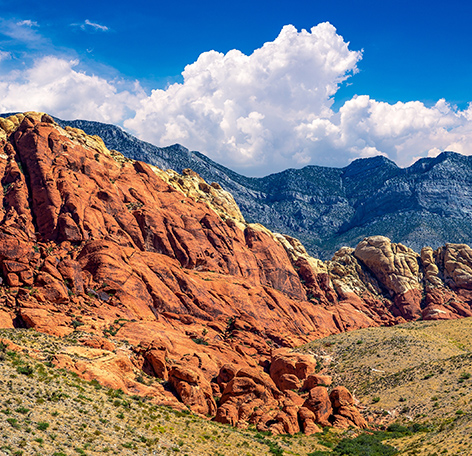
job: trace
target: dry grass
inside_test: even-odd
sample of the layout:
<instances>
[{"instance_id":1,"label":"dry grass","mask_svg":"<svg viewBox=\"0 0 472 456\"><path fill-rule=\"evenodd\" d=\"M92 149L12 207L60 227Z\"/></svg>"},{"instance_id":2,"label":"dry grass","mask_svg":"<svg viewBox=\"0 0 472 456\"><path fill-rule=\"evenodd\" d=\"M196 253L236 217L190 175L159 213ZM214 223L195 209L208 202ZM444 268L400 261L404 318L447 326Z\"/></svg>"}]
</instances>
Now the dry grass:
<instances>
[{"instance_id":1,"label":"dry grass","mask_svg":"<svg viewBox=\"0 0 472 456\"><path fill-rule=\"evenodd\" d=\"M54 368L47 361L49 356L75 344L84 335L77 332L66 338L60 339L29 330L0 330L0 338L4 337L25 348L24 352L0 351L0 454L17 455L46 455L50 456L114 454L125 455L204 455L213 456L306 455L323 450L327 456L343 437L358 435L354 430L343 432L331 430L322 434L308 437L303 435L273 437L259 434L253 429L240 430L208 421L187 411L179 412L153 404L151 400L105 388L95 382L87 382L68 372ZM472 455L472 319L441 322L418 322L390 328L371 328L332 336L314 342L300 349L315 354L333 377L334 385L343 384L354 392L375 422L386 426L393 422L409 426L416 423L422 429L399 438L389 437L384 443L399 448L399 455ZM144 376L147 383L157 380Z\"/></svg>"},{"instance_id":2,"label":"dry grass","mask_svg":"<svg viewBox=\"0 0 472 456\"><path fill-rule=\"evenodd\" d=\"M430 322L416 322L394 327L371 328L332 336L311 343L300 349L312 353L321 360L336 383L348 387L367 408L367 413L378 422L387 424L393 422L408 424L417 423L429 428L429 432L422 432L395 440L394 444L404 455L472 455L472 318L459 320Z\"/></svg>"},{"instance_id":3,"label":"dry grass","mask_svg":"<svg viewBox=\"0 0 472 456\"><path fill-rule=\"evenodd\" d=\"M319 443L321 437L300 435L273 437L259 434L254 429L240 430L213 422L194 415L187 411L180 412L153 404L151 400L136 396L128 396L119 391L105 388L96 382L87 382L69 372L53 368L47 361L48 355L75 344L75 335L62 339L49 336L30 330L0 330L0 338L6 338L25 348L22 353L0 348L0 455L44 455L51 456L74 455L200 455L222 456L231 455L251 456L282 454L287 455L306 455L315 450L325 448Z\"/></svg>"}]
</instances>

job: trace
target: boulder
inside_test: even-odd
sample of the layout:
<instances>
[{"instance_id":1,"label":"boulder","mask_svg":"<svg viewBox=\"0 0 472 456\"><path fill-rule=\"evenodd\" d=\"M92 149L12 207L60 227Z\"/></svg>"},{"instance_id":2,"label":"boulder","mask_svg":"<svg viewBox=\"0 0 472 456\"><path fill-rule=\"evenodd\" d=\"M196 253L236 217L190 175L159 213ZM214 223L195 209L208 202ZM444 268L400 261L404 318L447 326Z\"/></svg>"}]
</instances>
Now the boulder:
<instances>
[{"instance_id":1,"label":"boulder","mask_svg":"<svg viewBox=\"0 0 472 456\"><path fill-rule=\"evenodd\" d=\"M314 372L316 367L316 361L313 356L296 353L292 353L286 350L281 350L272 355L270 370L270 375L273 380L279 389L283 391L291 389L298 389L307 376Z\"/></svg>"},{"instance_id":2,"label":"boulder","mask_svg":"<svg viewBox=\"0 0 472 456\"><path fill-rule=\"evenodd\" d=\"M310 374L305 380L301 389L304 391L309 391L313 388L317 386L330 386L332 382L331 376L316 374Z\"/></svg>"},{"instance_id":3,"label":"boulder","mask_svg":"<svg viewBox=\"0 0 472 456\"><path fill-rule=\"evenodd\" d=\"M343 386L338 386L332 390L329 397L333 406L334 424L337 427L346 428L350 426L361 428L367 427L367 423L359 411L355 404L355 401L351 393Z\"/></svg>"},{"instance_id":4,"label":"boulder","mask_svg":"<svg viewBox=\"0 0 472 456\"><path fill-rule=\"evenodd\" d=\"M322 428L316 424L316 417L314 413L310 409L306 407L299 407L298 414L304 434L309 435L322 432Z\"/></svg>"},{"instance_id":5,"label":"boulder","mask_svg":"<svg viewBox=\"0 0 472 456\"><path fill-rule=\"evenodd\" d=\"M204 415L215 416L217 407L212 395L212 388L209 382L205 379L204 374L195 369L192 369L177 365L170 368L168 374L170 384L175 388L180 400L194 412Z\"/></svg>"},{"instance_id":6,"label":"boulder","mask_svg":"<svg viewBox=\"0 0 472 456\"><path fill-rule=\"evenodd\" d=\"M326 388L321 386L313 387L309 392L308 398L304 402L303 406L309 410L314 414L315 418L315 423L319 424L324 427L330 425L329 420L333 410L329 395Z\"/></svg>"}]
</instances>

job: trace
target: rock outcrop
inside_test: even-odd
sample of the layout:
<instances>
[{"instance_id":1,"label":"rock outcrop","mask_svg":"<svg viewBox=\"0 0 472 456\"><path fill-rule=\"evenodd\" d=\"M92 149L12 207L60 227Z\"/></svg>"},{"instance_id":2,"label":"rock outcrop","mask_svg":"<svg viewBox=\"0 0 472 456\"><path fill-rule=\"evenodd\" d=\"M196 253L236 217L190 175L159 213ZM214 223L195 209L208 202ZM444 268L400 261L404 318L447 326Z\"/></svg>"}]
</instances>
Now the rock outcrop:
<instances>
[{"instance_id":1,"label":"rock outcrop","mask_svg":"<svg viewBox=\"0 0 472 456\"><path fill-rule=\"evenodd\" d=\"M380 236L364 239L356 249L342 248L329 263L312 258L295 238L274 233L259 224L247 224L230 194L215 184L210 185L189 169L181 175L125 158L121 153L106 148L102 140L70 127L62 129L47 114L25 113L0 121L0 175L4 195L0 209L0 327L27 327L58 336L87 334L82 352L59 353L51 361L88 379L95 379L133 394L152 395L158 403L182 403L194 412L237 426L251 424L274 433L318 432L323 425L363 427L364 423L349 392L334 388L313 357L292 353L289 348L333 333L372 326L395 324L414 319L458 318L472 314L472 250L466 245L449 244L437 250L425 249L420 254ZM144 372L165 382L169 388L144 386L139 380ZM124 340L127 348L115 348Z\"/></svg>"}]
</instances>

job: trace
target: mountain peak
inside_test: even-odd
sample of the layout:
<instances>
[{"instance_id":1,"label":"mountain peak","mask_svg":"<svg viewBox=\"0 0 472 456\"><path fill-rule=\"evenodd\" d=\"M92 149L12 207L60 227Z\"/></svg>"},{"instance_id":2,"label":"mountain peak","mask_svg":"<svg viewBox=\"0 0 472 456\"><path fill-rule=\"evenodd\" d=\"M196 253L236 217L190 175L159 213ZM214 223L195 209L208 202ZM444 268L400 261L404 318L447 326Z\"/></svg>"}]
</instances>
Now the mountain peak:
<instances>
[{"instance_id":1,"label":"mountain peak","mask_svg":"<svg viewBox=\"0 0 472 456\"><path fill-rule=\"evenodd\" d=\"M393 161L386 157L379 155L374 157L356 159L350 163L347 167L343 168L344 172L344 176L351 177L363 173L377 172L380 169L400 169Z\"/></svg>"}]
</instances>

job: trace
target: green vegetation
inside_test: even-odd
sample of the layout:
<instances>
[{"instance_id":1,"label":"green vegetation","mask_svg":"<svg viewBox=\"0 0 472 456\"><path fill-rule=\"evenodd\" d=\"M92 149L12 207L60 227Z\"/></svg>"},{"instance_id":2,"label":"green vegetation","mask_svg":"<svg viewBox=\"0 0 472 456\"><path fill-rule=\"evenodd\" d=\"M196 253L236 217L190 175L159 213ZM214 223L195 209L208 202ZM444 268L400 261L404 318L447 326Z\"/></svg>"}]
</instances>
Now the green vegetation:
<instances>
[{"instance_id":1,"label":"green vegetation","mask_svg":"<svg viewBox=\"0 0 472 456\"><path fill-rule=\"evenodd\" d=\"M90 456L108 455L139 456L159 455L244 456L305 456L310 452L325 448L316 437L296 436L275 436L258 432L251 426L245 430L212 422L195 415L189 410L176 410L154 404L151 397L135 395L129 396L119 389L111 389L101 385L95 380L89 382L82 379L76 374L55 368L51 360L51 354L63 352L77 343L77 339L87 337L86 333L76 331L66 338L57 338L26 329L10 330L0 329L0 338L8 339L34 353L36 358L29 358L25 352L9 350L6 344L0 344L0 351L4 359L0 363L0 426L1 434L0 453L42 456L72 456L78 454ZM158 380L141 373L149 386ZM115 321L115 327L120 325L121 321Z\"/></svg>"},{"instance_id":2,"label":"green vegetation","mask_svg":"<svg viewBox=\"0 0 472 456\"><path fill-rule=\"evenodd\" d=\"M312 342L300 350L308 350L322 361L324 371L333 377L333 384L347 386L367 409L366 414L373 422L384 423L389 432L384 436L373 433L385 445L389 444L399 450L399 454L429 456L437 452L437 448L446 448L450 455L467 454L472 443L472 391L470 387L472 367L472 318L465 318L460 320L415 322L392 327L370 328L335 335ZM339 442L334 442L329 448L334 451ZM396 438L393 444L386 439Z\"/></svg>"}]
</instances>

